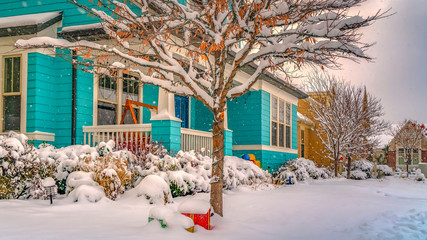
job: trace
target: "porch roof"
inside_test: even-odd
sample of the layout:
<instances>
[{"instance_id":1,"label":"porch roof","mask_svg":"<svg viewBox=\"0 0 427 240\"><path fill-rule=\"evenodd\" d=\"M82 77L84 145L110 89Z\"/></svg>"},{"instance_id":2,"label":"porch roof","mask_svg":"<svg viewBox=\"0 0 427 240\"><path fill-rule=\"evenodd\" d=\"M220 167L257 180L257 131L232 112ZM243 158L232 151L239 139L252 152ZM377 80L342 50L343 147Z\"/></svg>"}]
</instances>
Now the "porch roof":
<instances>
[{"instance_id":1,"label":"porch roof","mask_svg":"<svg viewBox=\"0 0 427 240\"><path fill-rule=\"evenodd\" d=\"M47 12L45 13L31 14L0 18L0 37L13 36L34 34L41 31L58 22L62 20L62 12Z\"/></svg>"}]
</instances>

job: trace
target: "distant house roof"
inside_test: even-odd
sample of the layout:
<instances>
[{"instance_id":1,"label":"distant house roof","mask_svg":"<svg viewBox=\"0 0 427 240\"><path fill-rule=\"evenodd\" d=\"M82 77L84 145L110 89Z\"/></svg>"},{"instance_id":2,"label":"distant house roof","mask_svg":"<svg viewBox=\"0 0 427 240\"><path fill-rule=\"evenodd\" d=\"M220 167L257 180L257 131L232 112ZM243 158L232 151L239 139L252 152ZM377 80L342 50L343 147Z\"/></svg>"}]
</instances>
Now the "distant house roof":
<instances>
[{"instance_id":1,"label":"distant house roof","mask_svg":"<svg viewBox=\"0 0 427 240\"><path fill-rule=\"evenodd\" d=\"M62 12L48 12L46 13L32 14L7 17L0 18L0 37L11 36L34 34L62 20Z\"/></svg>"}]
</instances>

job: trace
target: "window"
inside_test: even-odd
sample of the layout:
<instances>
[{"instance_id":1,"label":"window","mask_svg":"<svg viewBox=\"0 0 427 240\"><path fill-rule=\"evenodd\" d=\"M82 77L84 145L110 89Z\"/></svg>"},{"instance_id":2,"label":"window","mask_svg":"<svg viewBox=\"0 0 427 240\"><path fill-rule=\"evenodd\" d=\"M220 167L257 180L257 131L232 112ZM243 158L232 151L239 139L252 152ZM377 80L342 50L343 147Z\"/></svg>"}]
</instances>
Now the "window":
<instances>
[{"instance_id":1,"label":"window","mask_svg":"<svg viewBox=\"0 0 427 240\"><path fill-rule=\"evenodd\" d=\"M305 156L305 151L304 147L305 143L305 131L303 130L301 130L300 134L302 135L300 136L301 142L301 157L304 158Z\"/></svg>"},{"instance_id":2,"label":"window","mask_svg":"<svg viewBox=\"0 0 427 240\"><path fill-rule=\"evenodd\" d=\"M410 151L406 151L402 148L399 148L398 153L398 159L399 165L406 165L406 162L405 162ZM409 163L410 165L415 164L415 165L419 164L420 158L419 150L417 149L413 149L411 155L411 162Z\"/></svg>"},{"instance_id":3,"label":"window","mask_svg":"<svg viewBox=\"0 0 427 240\"><path fill-rule=\"evenodd\" d=\"M98 102L97 125L113 125L118 124L117 120L122 118L121 114L124 112L124 106L126 102L126 99L128 99L136 101L140 101L141 92L142 89L140 84L138 78L127 74L123 74L123 80L121 85L120 83L121 79L117 79L107 76L99 76L98 93ZM124 124L133 124L134 122L130 113L128 111L125 117ZM140 118L140 112L139 108L134 108L134 112L137 118L138 123ZM121 106L118 104L121 98ZM122 107L119 112L118 106Z\"/></svg>"},{"instance_id":4,"label":"window","mask_svg":"<svg viewBox=\"0 0 427 240\"><path fill-rule=\"evenodd\" d=\"M13 56L11 57L5 57L3 64L3 87L2 96L3 110L2 115L3 113L2 131L9 131L11 130L20 131L21 109L21 56Z\"/></svg>"},{"instance_id":5,"label":"window","mask_svg":"<svg viewBox=\"0 0 427 240\"><path fill-rule=\"evenodd\" d=\"M274 146L290 148L291 146L291 129L290 125L291 121L290 104L286 102L282 99L272 96L271 103L271 145Z\"/></svg>"}]
</instances>

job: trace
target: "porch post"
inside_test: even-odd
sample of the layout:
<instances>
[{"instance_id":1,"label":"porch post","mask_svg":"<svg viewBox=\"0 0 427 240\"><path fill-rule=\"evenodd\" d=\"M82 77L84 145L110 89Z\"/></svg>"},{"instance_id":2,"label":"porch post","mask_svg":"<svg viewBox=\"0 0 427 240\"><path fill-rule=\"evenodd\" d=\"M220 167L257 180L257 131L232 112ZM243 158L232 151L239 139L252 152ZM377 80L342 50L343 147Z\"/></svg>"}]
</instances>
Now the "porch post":
<instances>
[{"instance_id":1,"label":"porch post","mask_svg":"<svg viewBox=\"0 0 427 240\"><path fill-rule=\"evenodd\" d=\"M152 140L154 140L162 143L168 151L177 152L181 149L181 120L175 117L175 107L174 94L170 93L163 89L159 87L158 104L158 114L151 117L152 127Z\"/></svg>"},{"instance_id":2,"label":"porch post","mask_svg":"<svg viewBox=\"0 0 427 240\"><path fill-rule=\"evenodd\" d=\"M232 134L233 134L232 130L228 129L228 110L227 105L224 112L224 156L232 156Z\"/></svg>"}]
</instances>

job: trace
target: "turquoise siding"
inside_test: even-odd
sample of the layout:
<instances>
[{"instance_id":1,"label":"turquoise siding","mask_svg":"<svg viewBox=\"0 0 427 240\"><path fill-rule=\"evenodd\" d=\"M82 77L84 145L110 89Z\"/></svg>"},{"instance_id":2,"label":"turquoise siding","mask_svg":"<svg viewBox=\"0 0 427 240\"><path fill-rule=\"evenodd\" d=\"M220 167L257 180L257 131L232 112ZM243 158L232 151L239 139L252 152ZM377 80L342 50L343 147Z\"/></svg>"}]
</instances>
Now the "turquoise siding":
<instances>
[{"instance_id":1,"label":"turquoise siding","mask_svg":"<svg viewBox=\"0 0 427 240\"><path fill-rule=\"evenodd\" d=\"M161 142L166 149L175 153L179 151L181 148L181 122L177 121L169 120L155 120L157 121L152 121L152 139Z\"/></svg>"},{"instance_id":2,"label":"turquoise siding","mask_svg":"<svg viewBox=\"0 0 427 240\"><path fill-rule=\"evenodd\" d=\"M270 94L262 90L258 91L252 91L236 99L234 99L228 102L228 125L230 130L233 130L233 145L270 145Z\"/></svg>"},{"instance_id":3,"label":"turquoise siding","mask_svg":"<svg viewBox=\"0 0 427 240\"><path fill-rule=\"evenodd\" d=\"M211 111L200 101L194 99L195 103L194 112L195 110L194 128L192 124L192 127L190 128L202 131L211 131L212 127L213 119L213 115Z\"/></svg>"},{"instance_id":4,"label":"turquoise siding","mask_svg":"<svg viewBox=\"0 0 427 240\"><path fill-rule=\"evenodd\" d=\"M27 121L26 132L32 132L37 131L54 133L56 126L55 116L56 98L55 94L57 77L54 62L56 58L37 53L29 53L28 56L27 90Z\"/></svg>"},{"instance_id":5,"label":"turquoise siding","mask_svg":"<svg viewBox=\"0 0 427 240\"><path fill-rule=\"evenodd\" d=\"M76 111L76 144L83 144L83 126L93 126L93 93L94 79L93 74L89 73L79 70L77 70L77 80Z\"/></svg>"},{"instance_id":6,"label":"turquoise siding","mask_svg":"<svg viewBox=\"0 0 427 240\"><path fill-rule=\"evenodd\" d=\"M143 86L143 103L149 104L151 105L158 106L158 99L159 91L159 87L153 85L145 84ZM151 120L151 112L147 109L149 108L143 108L143 123L151 123L150 118Z\"/></svg>"},{"instance_id":7,"label":"turquoise siding","mask_svg":"<svg viewBox=\"0 0 427 240\"><path fill-rule=\"evenodd\" d=\"M193 98L190 98L190 127L191 129L195 129L196 123L196 102L197 100Z\"/></svg>"},{"instance_id":8,"label":"turquoise siding","mask_svg":"<svg viewBox=\"0 0 427 240\"><path fill-rule=\"evenodd\" d=\"M5 1L3 0L0 4L0 17L4 17L20 15L32 14L48 12L61 11L63 12L63 22L62 26L64 27L76 25L88 24L100 22L97 18L88 16L85 10L81 9L65 0L25 0L27 1L19 0L15 0ZM92 4L89 0L79 0L78 3L91 7L95 7L98 2L94 0ZM140 13L140 9L135 5L129 4L129 6L138 16Z\"/></svg>"},{"instance_id":9,"label":"turquoise siding","mask_svg":"<svg viewBox=\"0 0 427 240\"><path fill-rule=\"evenodd\" d=\"M44 132L55 133L55 146L59 146L71 145L71 127L72 81L72 65L67 61L58 56L53 57L38 53L28 53L28 60L27 97L27 132L41 131ZM93 104L93 75L79 70L77 71L76 126L76 143L79 144L83 143L83 139L82 126L92 125Z\"/></svg>"},{"instance_id":10,"label":"turquoise siding","mask_svg":"<svg viewBox=\"0 0 427 240\"><path fill-rule=\"evenodd\" d=\"M231 131L225 130L224 133L224 155L227 156L231 156L232 154L232 140L233 132Z\"/></svg>"},{"instance_id":11,"label":"turquoise siding","mask_svg":"<svg viewBox=\"0 0 427 240\"><path fill-rule=\"evenodd\" d=\"M256 160L260 160L262 169L267 170L271 172L277 171L280 166L284 163L290 160L297 158L297 154L271 151L263 150L252 150L248 151L244 150L237 150L239 151L234 150L233 153L234 156L240 157L244 154L246 154L250 153L255 155L256 159Z\"/></svg>"},{"instance_id":12,"label":"turquoise siding","mask_svg":"<svg viewBox=\"0 0 427 240\"><path fill-rule=\"evenodd\" d=\"M291 132L292 136L291 147L292 149L297 150L297 116L297 106L293 104L292 107L292 128Z\"/></svg>"}]
</instances>

